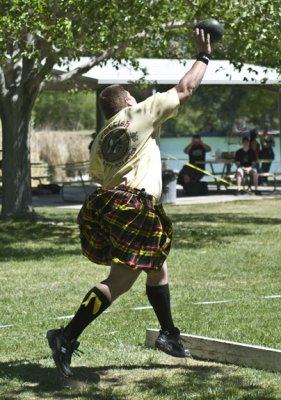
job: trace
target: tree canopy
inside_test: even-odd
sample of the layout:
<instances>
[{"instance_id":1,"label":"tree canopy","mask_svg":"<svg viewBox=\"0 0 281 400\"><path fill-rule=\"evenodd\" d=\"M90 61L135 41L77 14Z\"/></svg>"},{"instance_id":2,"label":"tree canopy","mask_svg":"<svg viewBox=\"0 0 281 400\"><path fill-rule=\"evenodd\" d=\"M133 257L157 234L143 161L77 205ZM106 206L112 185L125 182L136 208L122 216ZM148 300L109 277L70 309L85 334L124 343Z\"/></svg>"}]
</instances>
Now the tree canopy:
<instances>
[{"instance_id":1,"label":"tree canopy","mask_svg":"<svg viewBox=\"0 0 281 400\"><path fill-rule=\"evenodd\" d=\"M197 0L187 2L193 9L195 18L203 19L209 16L213 16L223 23L225 31L225 35L222 43L217 52L224 59L228 59L236 65L246 63L259 65L280 69L281 25L280 26L281 10L279 0L247 0L243 2L236 0Z\"/></svg>"},{"instance_id":2,"label":"tree canopy","mask_svg":"<svg viewBox=\"0 0 281 400\"><path fill-rule=\"evenodd\" d=\"M225 27L225 36L223 41L217 48L215 54L239 64L244 62L269 67L280 68L281 24L281 9L279 0L248 0L242 3L238 0L179 0L172 2L166 0L156 1L134 0L114 0L107 2L99 0L2 0L1 4L0 29L0 64L5 70L16 62L32 60L34 76L41 71L40 78L45 78L50 72L50 66L83 56L93 57L92 64L96 65L111 57L117 61L126 58L133 60L143 53L149 53L155 56L173 57L177 58L194 55L194 49L191 40L191 32L196 20L212 17L217 18ZM62 78L53 80L57 82L65 78L70 79L71 73ZM46 79L45 84L50 80Z\"/></svg>"}]
</instances>

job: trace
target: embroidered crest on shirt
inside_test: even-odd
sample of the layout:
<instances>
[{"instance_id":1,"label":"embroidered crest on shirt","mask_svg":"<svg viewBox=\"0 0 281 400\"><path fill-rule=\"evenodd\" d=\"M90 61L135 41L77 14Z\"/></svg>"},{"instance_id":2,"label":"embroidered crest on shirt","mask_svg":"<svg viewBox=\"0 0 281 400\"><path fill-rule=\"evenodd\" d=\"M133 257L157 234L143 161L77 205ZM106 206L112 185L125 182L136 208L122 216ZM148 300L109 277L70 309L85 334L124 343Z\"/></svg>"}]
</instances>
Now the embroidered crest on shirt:
<instances>
[{"instance_id":1,"label":"embroidered crest on shirt","mask_svg":"<svg viewBox=\"0 0 281 400\"><path fill-rule=\"evenodd\" d=\"M138 142L139 138L138 132L133 132L128 130L130 123L129 121L117 120L107 126L102 132L99 139L99 148L98 152L100 157L102 157L104 164L108 166L122 167L129 159L133 157L136 151L136 147L135 143Z\"/></svg>"},{"instance_id":2,"label":"embroidered crest on shirt","mask_svg":"<svg viewBox=\"0 0 281 400\"><path fill-rule=\"evenodd\" d=\"M101 145L101 150L104 160L113 163L122 159L127 155L129 150L130 144L130 137L128 133L126 128L120 127L116 127L111 130L102 138Z\"/></svg>"}]
</instances>

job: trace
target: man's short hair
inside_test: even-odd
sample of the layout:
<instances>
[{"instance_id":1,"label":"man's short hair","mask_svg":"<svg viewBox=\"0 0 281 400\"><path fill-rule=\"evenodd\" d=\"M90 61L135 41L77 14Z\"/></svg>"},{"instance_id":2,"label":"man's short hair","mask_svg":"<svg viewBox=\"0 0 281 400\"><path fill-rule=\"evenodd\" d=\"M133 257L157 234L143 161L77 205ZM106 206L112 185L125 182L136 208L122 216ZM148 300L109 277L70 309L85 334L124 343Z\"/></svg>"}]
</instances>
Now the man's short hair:
<instances>
[{"instance_id":1,"label":"man's short hair","mask_svg":"<svg viewBox=\"0 0 281 400\"><path fill-rule=\"evenodd\" d=\"M244 136L242 139L242 143L246 142L250 142L250 141L248 137L249 136Z\"/></svg>"},{"instance_id":2,"label":"man's short hair","mask_svg":"<svg viewBox=\"0 0 281 400\"><path fill-rule=\"evenodd\" d=\"M127 95L127 91L120 85L110 85L101 91L99 98L100 106L106 118L106 119L110 118L127 106L125 99Z\"/></svg>"}]
</instances>

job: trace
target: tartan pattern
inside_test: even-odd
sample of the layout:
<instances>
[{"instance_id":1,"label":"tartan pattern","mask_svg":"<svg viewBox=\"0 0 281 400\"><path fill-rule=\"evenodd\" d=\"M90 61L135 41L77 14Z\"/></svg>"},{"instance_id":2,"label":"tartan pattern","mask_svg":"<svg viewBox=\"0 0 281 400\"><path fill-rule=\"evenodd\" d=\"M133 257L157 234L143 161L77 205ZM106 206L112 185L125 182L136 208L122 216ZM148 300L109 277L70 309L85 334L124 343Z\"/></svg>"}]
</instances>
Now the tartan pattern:
<instances>
[{"instance_id":1,"label":"tartan pattern","mask_svg":"<svg viewBox=\"0 0 281 400\"><path fill-rule=\"evenodd\" d=\"M82 251L84 255L97 264L110 265L112 261L127 266L132 269L159 270L167 257L170 250L172 238L172 224L161 204L156 205L156 200L153 196L146 194L144 190L133 189L121 184L118 188L111 189L99 188L87 198L78 215L77 221L79 225Z\"/></svg>"}]
</instances>

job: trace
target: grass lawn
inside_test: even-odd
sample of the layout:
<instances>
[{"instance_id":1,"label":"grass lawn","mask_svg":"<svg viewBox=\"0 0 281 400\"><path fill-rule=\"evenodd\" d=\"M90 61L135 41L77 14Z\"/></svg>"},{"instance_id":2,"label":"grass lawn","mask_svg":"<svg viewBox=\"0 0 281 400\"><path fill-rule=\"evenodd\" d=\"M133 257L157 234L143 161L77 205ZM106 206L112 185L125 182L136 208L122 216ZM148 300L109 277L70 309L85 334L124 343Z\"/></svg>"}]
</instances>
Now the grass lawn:
<instances>
[{"instance_id":1,"label":"grass lawn","mask_svg":"<svg viewBox=\"0 0 281 400\"><path fill-rule=\"evenodd\" d=\"M176 359L144 346L145 328L158 328L152 309L134 310L129 308L149 305L145 293L145 275L141 276L131 291L121 298L82 334L80 347L84 352L81 358L73 358L74 379L60 378L54 367L45 337L47 330L67 323L69 315L73 314L87 291L107 274L107 267L93 265L81 255L77 227L75 221L77 210L42 208L36 210L43 218L35 224L18 222L0 222L0 282L1 286L0 311L0 400L68 399L127 400L153 399L232 400L281 400L281 374L206 362ZM186 333L272 347L281 349L280 321L281 317L281 298L266 299L265 296L281 294L280 264L281 248L281 200L265 200L258 201L242 201L231 203L165 207L174 223L174 245L169 258L171 293L174 318L181 330ZM197 302L232 300L227 303L201 304Z\"/></svg>"}]
</instances>

